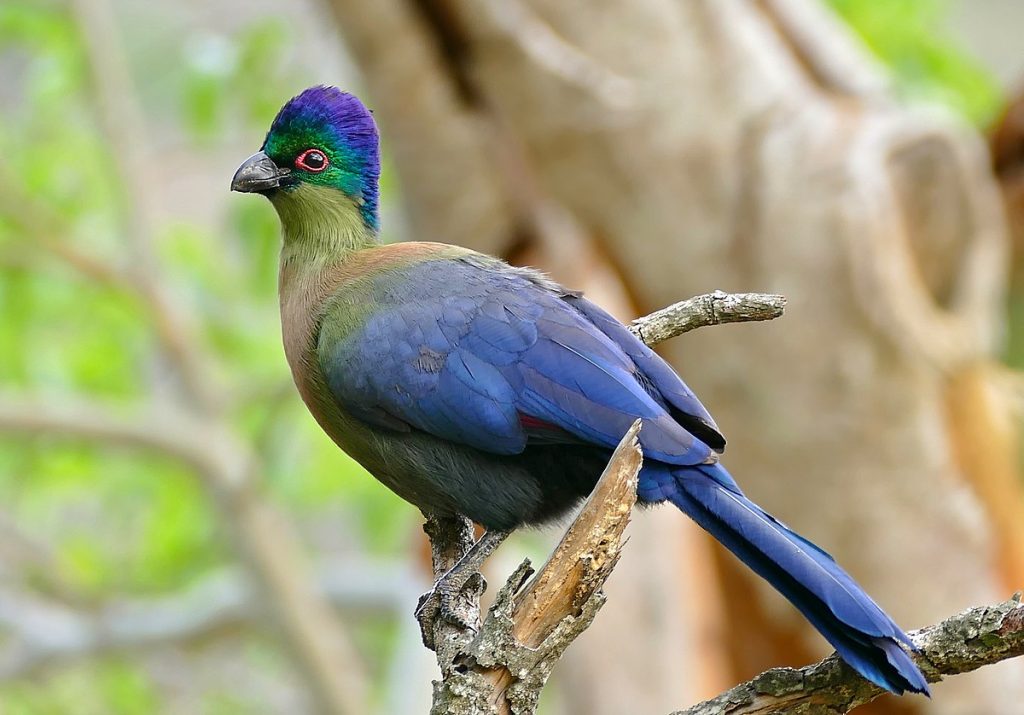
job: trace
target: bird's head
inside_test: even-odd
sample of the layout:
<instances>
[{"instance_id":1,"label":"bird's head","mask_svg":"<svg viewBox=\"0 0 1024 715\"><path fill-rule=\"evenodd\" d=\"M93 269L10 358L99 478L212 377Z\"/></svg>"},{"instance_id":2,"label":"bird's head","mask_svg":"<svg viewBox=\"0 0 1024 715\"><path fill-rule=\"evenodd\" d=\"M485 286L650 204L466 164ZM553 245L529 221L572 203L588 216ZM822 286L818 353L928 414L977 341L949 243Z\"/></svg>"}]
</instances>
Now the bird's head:
<instances>
[{"instance_id":1,"label":"bird's head","mask_svg":"<svg viewBox=\"0 0 1024 715\"><path fill-rule=\"evenodd\" d=\"M248 158L236 171L231 184L232 191L260 193L268 197L275 206L287 230L290 222L313 223L361 221L364 228L374 231L378 229L378 183L380 170L378 132L371 114L358 98L335 87L317 86L305 90L284 105L274 120L259 152Z\"/></svg>"}]
</instances>

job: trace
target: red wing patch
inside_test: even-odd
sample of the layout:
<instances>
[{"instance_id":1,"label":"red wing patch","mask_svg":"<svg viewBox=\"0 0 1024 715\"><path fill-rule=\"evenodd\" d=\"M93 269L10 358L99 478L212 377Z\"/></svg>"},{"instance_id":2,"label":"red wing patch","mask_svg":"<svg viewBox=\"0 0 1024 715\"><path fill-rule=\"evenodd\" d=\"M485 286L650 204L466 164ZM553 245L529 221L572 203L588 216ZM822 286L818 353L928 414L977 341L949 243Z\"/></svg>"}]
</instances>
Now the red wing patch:
<instances>
[{"instance_id":1,"label":"red wing patch","mask_svg":"<svg viewBox=\"0 0 1024 715\"><path fill-rule=\"evenodd\" d=\"M520 424L528 430L534 430L541 429L557 431L565 431L560 427L548 422L519 412L518 416Z\"/></svg>"},{"instance_id":2,"label":"red wing patch","mask_svg":"<svg viewBox=\"0 0 1024 715\"><path fill-rule=\"evenodd\" d=\"M560 426L520 412L518 416L519 421L527 435L530 442L534 444L581 444L585 442Z\"/></svg>"}]
</instances>

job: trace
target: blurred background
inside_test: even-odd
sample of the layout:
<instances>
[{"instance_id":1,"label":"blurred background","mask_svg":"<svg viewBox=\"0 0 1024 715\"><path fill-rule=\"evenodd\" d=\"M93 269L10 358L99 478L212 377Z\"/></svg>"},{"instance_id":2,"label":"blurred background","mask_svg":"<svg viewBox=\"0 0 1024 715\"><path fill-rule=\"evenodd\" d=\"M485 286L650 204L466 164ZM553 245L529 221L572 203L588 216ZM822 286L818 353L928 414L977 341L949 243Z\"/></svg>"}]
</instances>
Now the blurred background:
<instances>
[{"instance_id":1,"label":"blurred background","mask_svg":"<svg viewBox=\"0 0 1024 715\"><path fill-rule=\"evenodd\" d=\"M454 242L543 267L627 319L710 289L781 292L791 301L781 321L699 330L662 347L730 437L729 467L756 500L834 553L903 626L917 628L1024 588L1024 499L1021 491L1024 324L1020 226L1024 225L1024 5L1014 0L651 0L543 3L536 0L223 1L1 0L0 37L0 714L245 713L425 713L436 668L410 614L430 583L420 515L357 468L323 436L296 397L280 343L276 298L278 224L269 203L226 190L235 167L255 150L280 104L309 84L334 83L364 96L384 132L383 238ZM663 713L693 703L773 665L806 663L829 651L798 615L677 513L639 514L601 617L558 666L542 701L545 715ZM1024 666L1009 662L939 685L932 700L883 698L864 713L1024 713ZM488 567L494 584L526 554L542 560L558 529L522 535L503 547Z\"/></svg>"}]
</instances>

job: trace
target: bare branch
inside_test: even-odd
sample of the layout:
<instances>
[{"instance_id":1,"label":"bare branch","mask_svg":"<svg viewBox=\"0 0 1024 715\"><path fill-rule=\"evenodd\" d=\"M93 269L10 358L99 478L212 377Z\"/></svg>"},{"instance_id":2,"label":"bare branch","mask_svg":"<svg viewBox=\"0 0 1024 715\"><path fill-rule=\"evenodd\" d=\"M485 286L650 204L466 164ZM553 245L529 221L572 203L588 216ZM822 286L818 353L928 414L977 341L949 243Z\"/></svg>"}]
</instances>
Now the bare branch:
<instances>
[{"instance_id":1,"label":"bare branch","mask_svg":"<svg viewBox=\"0 0 1024 715\"><path fill-rule=\"evenodd\" d=\"M533 712L540 692L560 654L588 627L605 600L600 590L617 563L624 541L622 537L636 499L637 480L642 458L637 436L641 425L639 419L623 438L583 508L541 571L523 588L533 569L526 560L503 585L478 634L450 623L434 632L452 631L453 639L437 638L437 654L444 681L435 688L433 714L466 715L483 712Z\"/></svg>"},{"instance_id":2,"label":"bare branch","mask_svg":"<svg viewBox=\"0 0 1024 715\"><path fill-rule=\"evenodd\" d=\"M12 635L12 643L0 653L0 682L36 675L40 670L107 653L130 650L136 651L209 638L213 634L233 631L237 627L262 627L266 625L260 600L250 581L234 568L209 576L187 590L164 597L115 601L87 611L7 589L0 590L0 627ZM367 562L358 558L320 562L315 572L318 591L336 607L354 613L398 613L423 584L410 567L399 563Z\"/></svg>"},{"instance_id":3,"label":"bare branch","mask_svg":"<svg viewBox=\"0 0 1024 715\"><path fill-rule=\"evenodd\" d=\"M646 344L653 345L701 327L734 322L761 321L777 318L783 314L786 303L785 297L780 295L753 293L731 294L716 290L712 293L701 295L677 303L633 321L630 329Z\"/></svg>"},{"instance_id":4,"label":"bare branch","mask_svg":"<svg viewBox=\"0 0 1024 715\"><path fill-rule=\"evenodd\" d=\"M587 626L605 599L600 590L618 562L624 542L624 532L634 506L642 455L638 439L641 423L638 419L620 442L605 471L583 508L547 562L514 601L510 634L516 643L526 647L532 654L543 647L558 656ZM509 692L514 683L523 679L523 668L513 669L508 662L486 674L494 688L491 699L501 713L508 710L512 700L525 698L535 706L540 689ZM543 672L538 683L542 686L553 664L553 659ZM558 643L548 641L564 622L567 626L559 633ZM537 670L538 661L532 659L533 671Z\"/></svg>"},{"instance_id":5,"label":"bare branch","mask_svg":"<svg viewBox=\"0 0 1024 715\"><path fill-rule=\"evenodd\" d=\"M746 683L737 686L711 700L677 712L672 715L748 715L791 714L813 712L823 715L840 715L883 694L883 690L864 680L834 654L818 663L798 669L780 668L769 670ZM911 638L921 651L914 659L930 682L939 682L943 676L964 673L1007 659L1024 655L1024 606L1019 592L1010 600L997 605L972 608L937 624L911 633Z\"/></svg>"},{"instance_id":6,"label":"bare branch","mask_svg":"<svg viewBox=\"0 0 1024 715\"><path fill-rule=\"evenodd\" d=\"M435 580L453 568L464 555L468 553L474 542L474 528L472 522L464 517L447 517L429 516L423 528L431 543L432 565ZM433 643L439 665L451 659L467 645L473 636L473 631L436 616L431 627L424 631L424 643ZM480 613L479 600L486 585L481 577L470 579L459 596L469 622L478 622Z\"/></svg>"},{"instance_id":7,"label":"bare branch","mask_svg":"<svg viewBox=\"0 0 1024 715\"><path fill-rule=\"evenodd\" d=\"M565 617L571 615L599 589L617 563L623 543L622 536L636 500L637 481L642 459L638 438L641 423L638 419L624 436L588 500L546 563L523 591L516 597L513 615L516 622L513 634L520 643L534 647L544 640Z\"/></svg>"}]
</instances>

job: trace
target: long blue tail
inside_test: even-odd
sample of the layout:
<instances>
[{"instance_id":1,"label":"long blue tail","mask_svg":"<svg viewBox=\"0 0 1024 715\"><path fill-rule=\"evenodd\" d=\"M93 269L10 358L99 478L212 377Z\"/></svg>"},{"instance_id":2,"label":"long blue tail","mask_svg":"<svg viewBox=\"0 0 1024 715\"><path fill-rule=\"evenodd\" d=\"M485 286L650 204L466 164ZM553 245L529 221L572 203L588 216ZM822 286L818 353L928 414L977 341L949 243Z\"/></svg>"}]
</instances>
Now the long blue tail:
<instances>
[{"instance_id":1,"label":"long blue tail","mask_svg":"<svg viewBox=\"0 0 1024 715\"><path fill-rule=\"evenodd\" d=\"M654 463L645 467L641 474L640 498L649 501L669 500L693 519L794 604L822 634L845 661L864 677L879 686L897 694L907 691L929 694L926 679L899 643L914 648L907 636L827 553L794 532L745 497L725 468L718 464L683 468Z\"/></svg>"}]
</instances>

